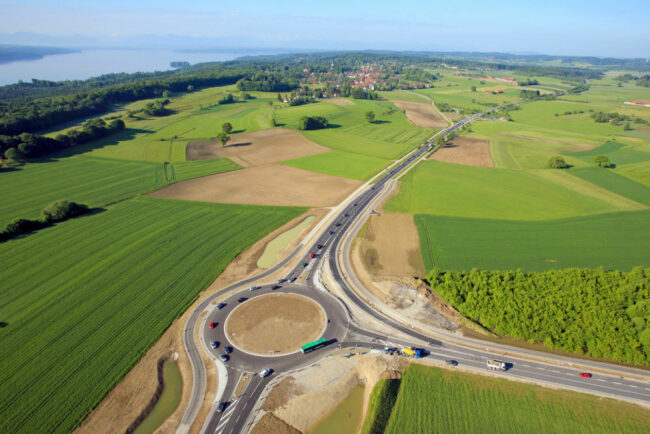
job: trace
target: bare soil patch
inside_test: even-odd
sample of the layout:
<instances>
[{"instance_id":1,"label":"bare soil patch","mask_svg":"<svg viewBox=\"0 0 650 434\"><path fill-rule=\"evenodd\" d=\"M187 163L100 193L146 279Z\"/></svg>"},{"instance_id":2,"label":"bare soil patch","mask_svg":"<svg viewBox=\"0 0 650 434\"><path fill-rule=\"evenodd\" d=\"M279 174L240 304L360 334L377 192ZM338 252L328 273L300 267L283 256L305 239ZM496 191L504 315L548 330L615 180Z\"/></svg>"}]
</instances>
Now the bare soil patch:
<instances>
[{"instance_id":1,"label":"bare soil patch","mask_svg":"<svg viewBox=\"0 0 650 434\"><path fill-rule=\"evenodd\" d=\"M265 413L251 431L251 434L301 434L301 432L273 414L274 413Z\"/></svg>"},{"instance_id":2,"label":"bare soil patch","mask_svg":"<svg viewBox=\"0 0 650 434\"><path fill-rule=\"evenodd\" d=\"M354 102L350 100L342 98L333 98L325 100L325 101L333 104L339 106L343 107L347 106L354 105Z\"/></svg>"},{"instance_id":3,"label":"bare soil patch","mask_svg":"<svg viewBox=\"0 0 650 434\"><path fill-rule=\"evenodd\" d=\"M404 101L395 100L391 100L400 110L404 110L407 117L413 124L421 128L437 128L446 127L447 123L430 103L424 103Z\"/></svg>"},{"instance_id":4,"label":"bare soil patch","mask_svg":"<svg viewBox=\"0 0 650 434\"><path fill-rule=\"evenodd\" d=\"M361 181L318 173L273 163L272 165L255 167L190 180L174 184L151 194L158 197L221 203L255 204L273 206L296 206L327 207L337 205L349 194L361 185Z\"/></svg>"},{"instance_id":5,"label":"bare soil patch","mask_svg":"<svg viewBox=\"0 0 650 434\"><path fill-rule=\"evenodd\" d=\"M463 116L458 113L454 112L444 112L444 115L449 119L452 121L457 121L461 119L462 117Z\"/></svg>"},{"instance_id":6,"label":"bare soil patch","mask_svg":"<svg viewBox=\"0 0 650 434\"><path fill-rule=\"evenodd\" d=\"M362 243L362 255L365 267L374 274L386 276L406 276L423 275L425 271L420 252L419 236L412 215L400 213L384 213L380 215L374 215L370 217Z\"/></svg>"},{"instance_id":7,"label":"bare soil patch","mask_svg":"<svg viewBox=\"0 0 650 434\"><path fill-rule=\"evenodd\" d=\"M232 136L230 143L225 148L216 140L204 142L192 142L188 144L186 154L188 160L195 160L219 158L228 158L245 167L262 165L311 155L329 151L329 150L309 140L301 134L295 131L279 128Z\"/></svg>"},{"instance_id":8,"label":"bare soil patch","mask_svg":"<svg viewBox=\"0 0 650 434\"><path fill-rule=\"evenodd\" d=\"M490 146L488 140L466 137L458 137L445 144L442 148L437 151L429 158L433 160L482 167L494 168L494 162L490 153Z\"/></svg>"},{"instance_id":9,"label":"bare soil patch","mask_svg":"<svg viewBox=\"0 0 650 434\"><path fill-rule=\"evenodd\" d=\"M244 350L259 354L272 354L277 355L296 351L303 345L316 339L321 336L324 330L326 317L321 307L306 297L294 294L270 294L255 298L240 305L229 316L226 323L226 329L229 339L238 347Z\"/></svg>"}]
</instances>

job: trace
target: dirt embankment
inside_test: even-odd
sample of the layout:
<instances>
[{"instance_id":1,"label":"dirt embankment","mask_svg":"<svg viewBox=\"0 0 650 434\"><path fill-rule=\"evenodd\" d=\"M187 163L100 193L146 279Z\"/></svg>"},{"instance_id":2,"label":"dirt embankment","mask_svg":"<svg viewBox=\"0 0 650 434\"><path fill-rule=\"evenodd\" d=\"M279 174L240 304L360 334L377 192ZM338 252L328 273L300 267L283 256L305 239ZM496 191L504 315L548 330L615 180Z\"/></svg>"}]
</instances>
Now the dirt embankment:
<instances>
[{"instance_id":1,"label":"dirt embankment","mask_svg":"<svg viewBox=\"0 0 650 434\"><path fill-rule=\"evenodd\" d=\"M288 426L301 432L306 432L337 406L355 386L362 382L366 383L365 394L366 408L369 395L378 381L383 378L399 378L400 372L405 368L406 362L403 358L369 354L344 357L348 350L343 350L323 360L317 365L299 371L281 381L269 394L263 404L263 410L281 420L282 424L272 421L277 426ZM264 415L252 431L257 433L268 432L258 430L267 425L271 417Z\"/></svg>"},{"instance_id":2,"label":"dirt embankment","mask_svg":"<svg viewBox=\"0 0 650 434\"><path fill-rule=\"evenodd\" d=\"M463 136L454 138L433 154L429 158L433 160L452 163L468 165L479 167L487 167L494 168L494 163L490 151L490 145L488 140L473 138Z\"/></svg>"},{"instance_id":3,"label":"dirt embankment","mask_svg":"<svg viewBox=\"0 0 650 434\"><path fill-rule=\"evenodd\" d=\"M443 128L448 126L447 122L440 115L436 109L429 103L409 102L410 101L391 100L392 103L396 105L399 109L404 111L408 119L415 125L421 128Z\"/></svg>"}]
</instances>

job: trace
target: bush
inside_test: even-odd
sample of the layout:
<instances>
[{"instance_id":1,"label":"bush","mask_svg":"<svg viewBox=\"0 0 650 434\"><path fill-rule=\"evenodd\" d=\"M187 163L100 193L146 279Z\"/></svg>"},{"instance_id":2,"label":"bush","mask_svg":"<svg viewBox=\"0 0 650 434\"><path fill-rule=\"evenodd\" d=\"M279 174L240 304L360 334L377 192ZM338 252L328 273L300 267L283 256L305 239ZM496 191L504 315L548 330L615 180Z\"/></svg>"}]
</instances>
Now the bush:
<instances>
[{"instance_id":1,"label":"bush","mask_svg":"<svg viewBox=\"0 0 650 434\"><path fill-rule=\"evenodd\" d=\"M14 220L7 225L1 235L10 236L15 236L29 232L38 229L42 226L42 223L38 221L20 218Z\"/></svg>"},{"instance_id":2,"label":"bush","mask_svg":"<svg viewBox=\"0 0 650 434\"><path fill-rule=\"evenodd\" d=\"M549 160L548 165L549 168L562 169L564 169L569 167L565 160L560 156L554 156Z\"/></svg>"},{"instance_id":3,"label":"bush","mask_svg":"<svg viewBox=\"0 0 650 434\"><path fill-rule=\"evenodd\" d=\"M298 97L293 99L289 102L289 106L297 106L316 102L318 101L314 98L306 96L301 96L303 97Z\"/></svg>"},{"instance_id":4,"label":"bush","mask_svg":"<svg viewBox=\"0 0 650 434\"><path fill-rule=\"evenodd\" d=\"M313 130L327 128L329 124L327 118L320 116L309 117L305 116L300 119L299 124L299 130Z\"/></svg>"},{"instance_id":5,"label":"bush","mask_svg":"<svg viewBox=\"0 0 650 434\"><path fill-rule=\"evenodd\" d=\"M236 102L235 98L232 93L228 93L228 94L219 100L218 103L219 105L230 104Z\"/></svg>"},{"instance_id":6,"label":"bush","mask_svg":"<svg viewBox=\"0 0 650 434\"><path fill-rule=\"evenodd\" d=\"M90 209L85 205L64 200L60 200L52 203L42 211L42 221L45 223L51 223L63 221L87 213Z\"/></svg>"}]
</instances>

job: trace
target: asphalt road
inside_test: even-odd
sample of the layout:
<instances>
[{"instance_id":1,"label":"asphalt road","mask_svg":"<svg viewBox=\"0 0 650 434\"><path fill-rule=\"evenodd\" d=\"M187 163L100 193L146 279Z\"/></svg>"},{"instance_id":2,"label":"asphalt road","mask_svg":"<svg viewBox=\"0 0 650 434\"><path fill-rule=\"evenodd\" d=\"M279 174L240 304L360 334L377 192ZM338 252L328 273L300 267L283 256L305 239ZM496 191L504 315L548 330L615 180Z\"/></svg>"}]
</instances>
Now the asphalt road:
<instances>
[{"instance_id":1,"label":"asphalt road","mask_svg":"<svg viewBox=\"0 0 650 434\"><path fill-rule=\"evenodd\" d=\"M306 355L300 353L274 357L264 357L243 352L235 349L227 363L228 381L219 400L229 404L223 413L212 411L204 427L204 433L237 433L246 431L249 417L262 393L273 377L314 363L338 348L359 347L380 351L385 347L414 346L414 342L421 341L430 343L421 347L428 352L427 357L442 361L453 360L462 366L485 369L488 359L501 359L509 364L503 376L528 380L600 394L627 398L650 402L650 381L641 381L617 376L594 373L592 379L580 378L578 369L566 366L567 361L579 366L584 360L564 358L557 364L532 361L528 358L509 356L505 359L486 342L467 340L468 345L442 339L434 339L403 324L371 307L349 286L342 272L344 265L339 263L338 251L344 247L345 235L356 226L358 217L371 210L367 207L382 191L385 185L424 154L433 149L433 142L428 142L381 176L374 184L360 194L325 228L304 257L287 273L286 278L296 278L301 284L282 283L276 291L299 293L315 299L325 309L329 322L323 336L334 341L331 345ZM192 314L185 331L184 340L195 373L191 401L178 431L185 433L196 416L205 392L205 368L192 338L198 326L203 347L219 364L218 355L222 353L224 345L232 345L223 332L223 324L228 314L238 303L237 298L244 297L249 298L273 292L271 285L264 285L257 291L248 291L247 286L260 281L294 259L302 244L278 265L257 276L224 289L204 301ZM396 331L413 339L413 342L368 331L350 322L345 304L354 305ZM332 276L344 290L345 300L340 300L314 286L313 280L322 260L327 260ZM274 369L274 373L268 377L253 376L239 397L233 398L237 383L243 372L257 373L266 368ZM466 118L445 131L443 136L449 136L470 122L496 108ZM223 294L241 286L241 291L223 300ZM222 310L214 309L216 299L227 304ZM211 340L219 341L219 347L214 351L209 345ZM215 329L208 329L210 320L219 323ZM512 347L509 351L514 354L522 350ZM548 359L550 355L538 353L540 358ZM209 314L201 320L201 313L207 310ZM617 370L616 366L608 365L609 370Z\"/></svg>"}]
</instances>

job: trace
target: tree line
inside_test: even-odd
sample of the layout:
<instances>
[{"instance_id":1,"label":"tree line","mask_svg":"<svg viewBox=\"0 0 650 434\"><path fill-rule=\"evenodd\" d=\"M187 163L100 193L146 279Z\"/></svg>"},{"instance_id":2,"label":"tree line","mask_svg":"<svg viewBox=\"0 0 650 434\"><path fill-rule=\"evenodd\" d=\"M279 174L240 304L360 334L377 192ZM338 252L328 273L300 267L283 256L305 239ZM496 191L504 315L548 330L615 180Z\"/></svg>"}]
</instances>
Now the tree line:
<instances>
[{"instance_id":1,"label":"tree line","mask_svg":"<svg viewBox=\"0 0 650 434\"><path fill-rule=\"evenodd\" d=\"M50 226L54 224L88 213L91 210L85 205L67 201L61 200L53 203L42 210L41 217L35 220L22 218L18 218L9 223L2 232L0 230L0 243L16 237Z\"/></svg>"},{"instance_id":2,"label":"tree line","mask_svg":"<svg viewBox=\"0 0 650 434\"><path fill-rule=\"evenodd\" d=\"M650 364L650 268L636 268L629 272L574 268L541 272L511 271L484 271L474 270L467 272L432 270L427 277L430 286L465 316L495 333L534 343L542 343L547 347L593 357L602 357L621 362L645 365Z\"/></svg>"},{"instance_id":3,"label":"tree line","mask_svg":"<svg viewBox=\"0 0 650 434\"><path fill-rule=\"evenodd\" d=\"M30 133L25 133L15 136L0 135L0 154L9 160L16 161L38 158L53 152L69 147L75 146L89 142L96 139L120 132L125 128L124 122L120 119L114 119L107 123L104 119L97 118L86 121L80 129L71 129L64 134L60 134L53 138Z\"/></svg>"}]
</instances>

